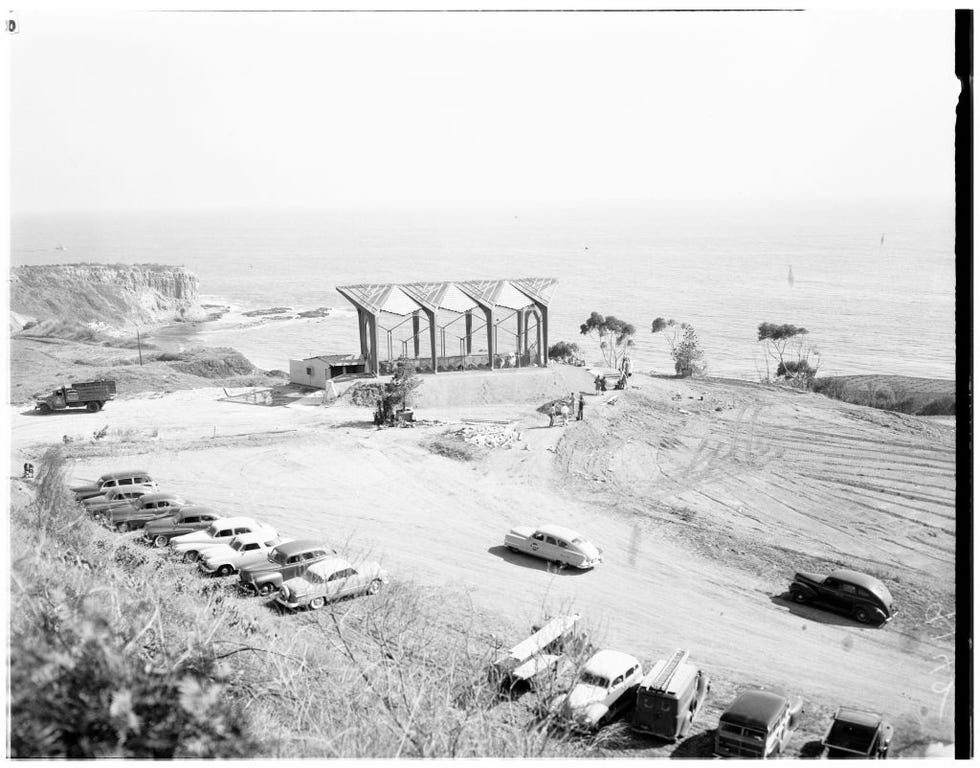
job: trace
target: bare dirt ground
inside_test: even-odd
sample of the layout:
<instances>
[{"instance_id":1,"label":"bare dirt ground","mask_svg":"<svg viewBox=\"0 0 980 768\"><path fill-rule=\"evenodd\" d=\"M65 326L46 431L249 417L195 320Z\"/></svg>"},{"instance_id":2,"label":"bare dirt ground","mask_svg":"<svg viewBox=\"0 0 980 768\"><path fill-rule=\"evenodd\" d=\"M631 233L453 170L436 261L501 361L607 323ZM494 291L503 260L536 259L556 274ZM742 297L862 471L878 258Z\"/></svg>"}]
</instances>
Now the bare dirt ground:
<instances>
[{"instance_id":1,"label":"bare dirt ground","mask_svg":"<svg viewBox=\"0 0 980 768\"><path fill-rule=\"evenodd\" d=\"M757 683L801 694L806 702L802 734L794 738L791 756L822 735L838 703L882 712L897 725L896 753L924 741L952 741L954 651L955 432L953 426L738 381L680 381L635 375L627 392L586 396L585 421L553 428L536 409L550 396L593 389L583 370L560 367L543 371L449 374L424 380L415 429L375 429L366 408L320 406L317 394L280 408L221 402L222 389L201 389L113 402L102 413L58 413L43 418L12 407L11 433L13 469L63 440L79 482L116 468L145 467L161 480L161 486L233 514L252 514L295 536L322 537L353 556L371 555L391 571L430 585L463 589L479 612L499 617L499 636L509 644L545 613L580 611L604 646L631 652L647 664L681 646L714 678L711 700L692 737L678 747L642 740L608 744L616 755L710 754L710 731L737 690ZM885 580L901 610L893 623L878 629L782 599L795 569L825 571L842 565L869 572ZM548 522L572 526L603 549L604 562L591 572L563 571L506 551L501 544L508 527ZM467 462L435 454L429 443L466 420L478 428L495 421L517 424L521 439ZM108 425L106 437L93 442L92 433Z\"/></svg>"}]
</instances>

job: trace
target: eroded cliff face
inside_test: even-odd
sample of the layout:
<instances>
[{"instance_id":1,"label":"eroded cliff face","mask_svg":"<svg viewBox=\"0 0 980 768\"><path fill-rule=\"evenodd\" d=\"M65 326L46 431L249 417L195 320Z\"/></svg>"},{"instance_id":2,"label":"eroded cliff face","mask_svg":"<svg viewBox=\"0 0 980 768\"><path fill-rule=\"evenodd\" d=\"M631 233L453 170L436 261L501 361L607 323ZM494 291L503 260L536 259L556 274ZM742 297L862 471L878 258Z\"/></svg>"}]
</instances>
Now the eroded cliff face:
<instances>
[{"instance_id":1,"label":"eroded cliff face","mask_svg":"<svg viewBox=\"0 0 980 768\"><path fill-rule=\"evenodd\" d=\"M198 304L199 282L197 276L182 267L150 264L127 265L89 264L69 264L42 266L19 266L11 269L10 311L12 316L25 316L39 320L56 319L85 323L99 322L114 326L132 321L148 323L180 319L185 320L203 319L204 313Z\"/></svg>"}]
</instances>

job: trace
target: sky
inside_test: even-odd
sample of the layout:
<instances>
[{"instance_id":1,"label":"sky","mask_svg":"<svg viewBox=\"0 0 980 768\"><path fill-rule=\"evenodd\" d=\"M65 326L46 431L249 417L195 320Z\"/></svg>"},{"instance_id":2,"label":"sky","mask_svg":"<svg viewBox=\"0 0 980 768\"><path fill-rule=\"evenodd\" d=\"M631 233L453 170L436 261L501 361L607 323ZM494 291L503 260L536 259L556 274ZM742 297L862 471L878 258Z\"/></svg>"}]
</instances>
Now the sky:
<instances>
[{"instance_id":1,"label":"sky","mask_svg":"<svg viewBox=\"0 0 980 768\"><path fill-rule=\"evenodd\" d=\"M19 12L17 35L7 35L10 60L11 212L163 210L205 207L318 208L340 204L642 201L745 201L759 206L791 201L894 198L953 201L953 115L960 86L953 75L953 11L853 11L825 9L793 13L415 13L291 13Z\"/></svg>"}]
</instances>

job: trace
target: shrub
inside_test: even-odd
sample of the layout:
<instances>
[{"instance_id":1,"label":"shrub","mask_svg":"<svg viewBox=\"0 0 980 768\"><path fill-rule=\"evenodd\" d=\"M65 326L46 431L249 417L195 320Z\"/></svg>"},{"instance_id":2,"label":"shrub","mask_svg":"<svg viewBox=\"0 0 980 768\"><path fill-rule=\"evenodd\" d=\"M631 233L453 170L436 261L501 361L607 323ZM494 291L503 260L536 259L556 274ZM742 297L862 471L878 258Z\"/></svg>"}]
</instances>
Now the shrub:
<instances>
[{"instance_id":1,"label":"shrub","mask_svg":"<svg viewBox=\"0 0 980 768\"><path fill-rule=\"evenodd\" d=\"M556 360L568 363L572 363L578 361L579 346L573 342L559 341L549 347L548 352L549 359Z\"/></svg>"}]
</instances>

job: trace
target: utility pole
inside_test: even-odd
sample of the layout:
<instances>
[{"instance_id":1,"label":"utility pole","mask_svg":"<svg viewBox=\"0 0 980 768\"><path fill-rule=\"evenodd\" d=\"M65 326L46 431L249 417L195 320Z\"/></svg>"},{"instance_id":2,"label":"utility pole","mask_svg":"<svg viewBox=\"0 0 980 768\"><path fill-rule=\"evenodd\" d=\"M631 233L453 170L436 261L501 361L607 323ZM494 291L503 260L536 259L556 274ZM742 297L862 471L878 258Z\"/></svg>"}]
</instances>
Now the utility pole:
<instances>
[{"instance_id":1,"label":"utility pole","mask_svg":"<svg viewBox=\"0 0 980 768\"><path fill-rule=\"evenodd\" d=\"M138 348L139 364L142 368L143 365L140 334L138 324L136 328Z\"/></svg>"}]
</instances>

